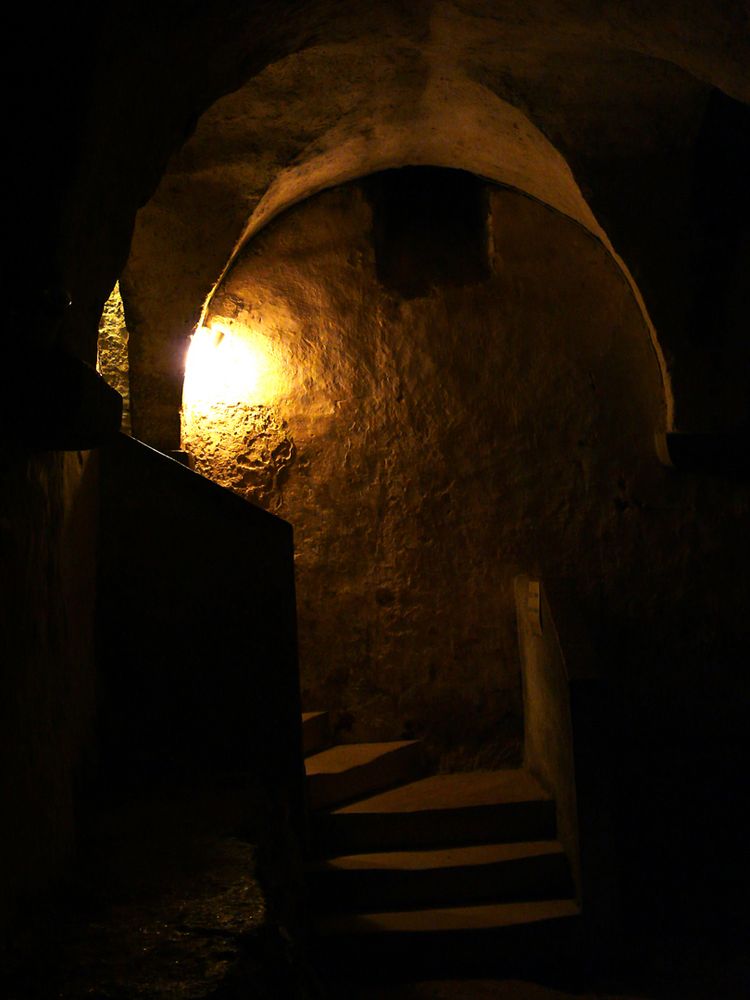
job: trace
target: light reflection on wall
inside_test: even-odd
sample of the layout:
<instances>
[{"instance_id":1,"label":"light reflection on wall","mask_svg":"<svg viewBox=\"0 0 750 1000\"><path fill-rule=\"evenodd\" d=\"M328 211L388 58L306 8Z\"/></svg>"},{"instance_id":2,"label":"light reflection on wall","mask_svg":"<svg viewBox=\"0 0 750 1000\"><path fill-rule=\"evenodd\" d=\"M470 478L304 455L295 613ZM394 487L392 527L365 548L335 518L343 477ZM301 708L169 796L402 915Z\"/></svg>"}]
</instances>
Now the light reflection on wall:
<instances>
[{"instance_id":1,"label":"light reflection on wall","mask_svg":"<svg viewBox=\"0 0 750 1000\"><path fill-rule=\"evenodd\" d=\"M269 342L261 335L255 335L247 329L238 334L224 324L212 323L210 327L200 327L193 335L187 356L183 394L183 409L195 414L243 402L252 405L268 405L273 403L284 393L285 383L282 367Z\"/></svg>"},{"instance_id":2,"label":"light reflection on wall","mask_svg":"<svg viewBox=\"0 0 750 1000\"><path fill-rule=\"evenodd\" d=\"M193 336L186 361L182 411L182 448L188 453L194 470L264 506L277 509L281 502L279 485L287 469L295 461L296 451L284 414L295 388L294 371L278 337L265 335L257 326L213 320L208 326L199 328Z\"/></svg>"}]
</instances>

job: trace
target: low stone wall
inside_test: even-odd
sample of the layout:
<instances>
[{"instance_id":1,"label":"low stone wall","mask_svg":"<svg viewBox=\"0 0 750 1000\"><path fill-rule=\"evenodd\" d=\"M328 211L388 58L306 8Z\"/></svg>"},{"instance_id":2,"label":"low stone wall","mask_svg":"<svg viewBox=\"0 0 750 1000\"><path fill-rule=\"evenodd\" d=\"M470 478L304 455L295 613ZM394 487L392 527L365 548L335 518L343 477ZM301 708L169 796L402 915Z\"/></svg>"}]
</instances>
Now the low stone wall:
<instances>
[{"instance_id":1,"label":"low stone wall","mask_svg":"<svg viewBox=\"0 0 750 1000\"><path fill-rule=\"evenodd\" d=\"M180 787L208 778L219 782L244 778L265 790L271 812L283 818L283 835L269 817L267 835L292 836L302 821L302 770L291 528L288 524L198 476L172 460L123 435L114 445L101 450L102 488L97 617L97 650L100 679L101 774L105 783L128 790L151 786Z\"/></svg>"}]
</instances>

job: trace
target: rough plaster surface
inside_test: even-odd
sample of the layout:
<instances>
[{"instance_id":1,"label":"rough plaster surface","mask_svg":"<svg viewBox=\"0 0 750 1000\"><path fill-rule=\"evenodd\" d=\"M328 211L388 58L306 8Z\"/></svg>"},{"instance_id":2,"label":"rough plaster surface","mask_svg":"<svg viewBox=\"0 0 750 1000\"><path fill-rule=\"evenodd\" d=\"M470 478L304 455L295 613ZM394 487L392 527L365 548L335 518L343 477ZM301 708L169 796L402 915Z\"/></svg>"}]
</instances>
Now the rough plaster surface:
<instances>
[{"instance_id":1,"label":"rough plaster surface","mask_svg":"<svg viewBox=\"0 0 750 1000\"><path fill-rule=\"evenodd\" d=\"M283 515L295 526L302 684L305 706L353 713L357 737L424 736L446 766L498 763L519 731L519 679L511 580L521 570L564 572L599 582L620 562L632 562L639 529L621 517L629 495L658 474L651 436L664 405L658 369L643 320L626 282L602 246L584 230L527 198L497 188L491 192L492 279L406 301L377 283L371 238L372 210L358 183L326 191L277 219L248 246L213 301L211 318L266 344L283 371L282 396L269 405L239 404L228 413L187 411L183 441L198 471Z\"/></svg>"}]
</instances>

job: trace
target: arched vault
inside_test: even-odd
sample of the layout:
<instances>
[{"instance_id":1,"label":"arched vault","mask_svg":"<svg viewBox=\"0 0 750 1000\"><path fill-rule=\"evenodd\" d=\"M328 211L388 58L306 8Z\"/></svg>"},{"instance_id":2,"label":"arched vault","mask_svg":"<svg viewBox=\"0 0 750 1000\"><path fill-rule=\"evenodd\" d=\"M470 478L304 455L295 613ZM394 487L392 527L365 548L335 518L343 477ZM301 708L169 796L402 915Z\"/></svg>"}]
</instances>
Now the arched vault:
<instances>
[{"instance_id":1,"label":"arched vault","mask_svg":"<svg viewBox=\"0 0 750 1000\"><path fill-rule=\"evenodd\" d=\"M669 375L657 335L635 281L584 198L566 161L548 139L516 108L475 82L443 75L431 77L409 119L400 114L367 117L328 129L294 162L279 172L255 207L209 295L201 315L205 315L212 294L230 269L240 250L275 216L318 191L385 169L411 165L431 165L462 169L535 198L585 228L605 246L625 275L642 312L661 373L665 397L665 424L671 428L673 405Z\"/></svg>"},{"instance_id":2,"label":"arched vault","mask_svg":"<svg viewBox=\"0 0 750 1000\"><path fill-rule=\"evenodd\" d=\"M719 70L707 64L685 14L679 34L633 32L626 9L597 17L547 4L518 16L515 5L435 3L414 17L385 10L371 18L326 18L277 59L206 110L191 137L172 158L154 196L139 213L122 286L131 332L131 363L138 385L134 397L134 432L158 445L174 444L185 341L242 245L279 211L322 189L384 168L416 163L459 167L525 193L579 223L606 246L625 274L646 320L664 389L664 428L673 423L672 389L661 345L683 318L665 308L656 318L659 339L628 267L637 264L641 244L650 251L684 208L685 177L672 184L666 174L685 170L705 109L711 78ZM651 254L645 274L651 286L658 283L660 266L680 267L678 241ZM725 63L723 86L736 91L742 79ZM634 161L644 166L627 174L629 197L623 198L623 174Z\"/></svg>"}]
</instances>

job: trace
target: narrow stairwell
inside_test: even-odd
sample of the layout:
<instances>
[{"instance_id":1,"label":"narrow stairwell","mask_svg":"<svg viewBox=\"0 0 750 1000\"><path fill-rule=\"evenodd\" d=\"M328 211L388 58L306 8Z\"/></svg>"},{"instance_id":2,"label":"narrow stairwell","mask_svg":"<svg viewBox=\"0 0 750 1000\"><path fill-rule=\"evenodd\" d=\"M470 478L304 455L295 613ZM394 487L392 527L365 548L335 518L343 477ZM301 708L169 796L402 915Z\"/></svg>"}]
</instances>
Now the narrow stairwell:
<instances>
[{"instance_id":1,"label":"narrow stairwell","mask_svg":"<svg viewBox=\"0 0 750 1000\"><path fill-rule=\"evenodd\" d=\"M307 868L308 893L319 955L333 975L362 974L364 962L371 977L520 974L544 978L576 978L580 918L569 862L556 836L555 802L530 773L522 769L426 775L421 741L332 745L327 712L303 713L302 726L311 820L312 856Z\"/></svg>"}]
</instances>

